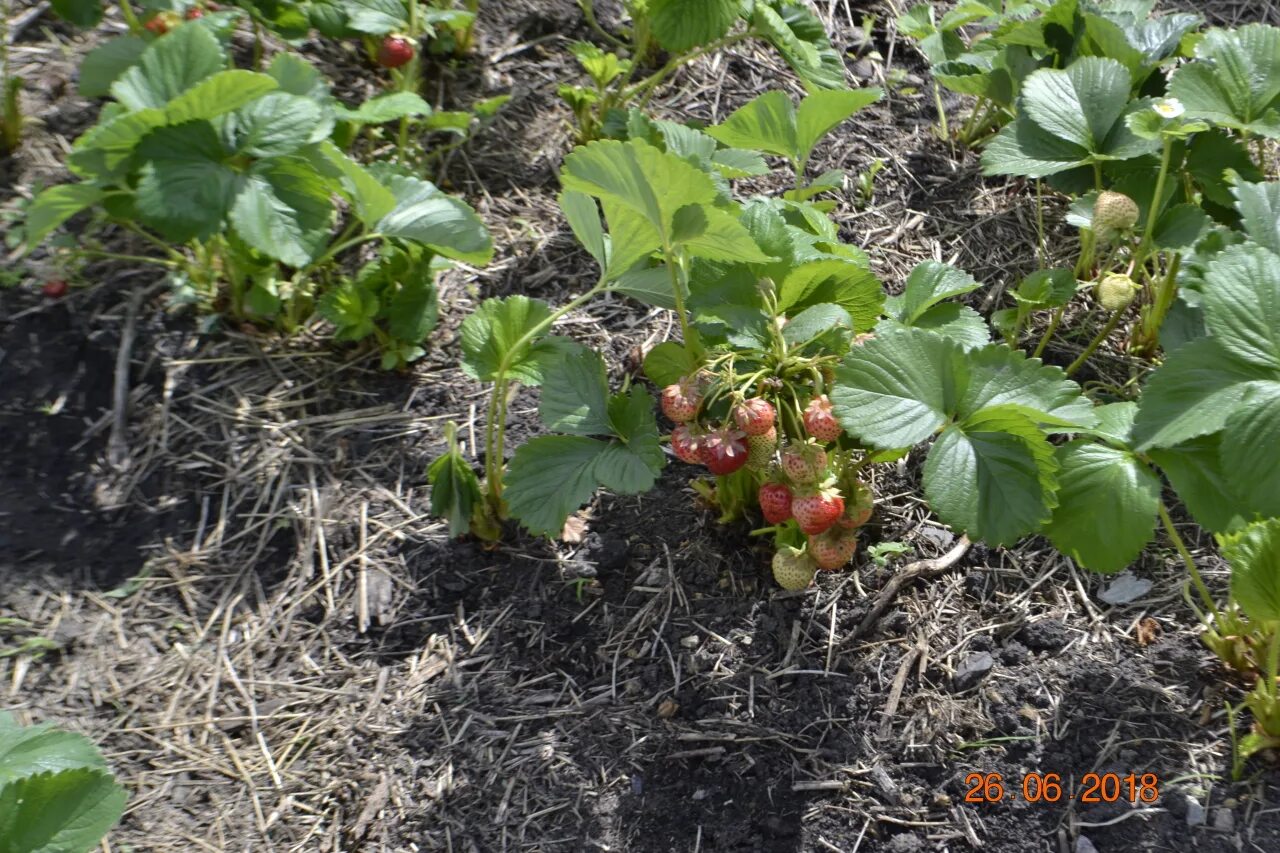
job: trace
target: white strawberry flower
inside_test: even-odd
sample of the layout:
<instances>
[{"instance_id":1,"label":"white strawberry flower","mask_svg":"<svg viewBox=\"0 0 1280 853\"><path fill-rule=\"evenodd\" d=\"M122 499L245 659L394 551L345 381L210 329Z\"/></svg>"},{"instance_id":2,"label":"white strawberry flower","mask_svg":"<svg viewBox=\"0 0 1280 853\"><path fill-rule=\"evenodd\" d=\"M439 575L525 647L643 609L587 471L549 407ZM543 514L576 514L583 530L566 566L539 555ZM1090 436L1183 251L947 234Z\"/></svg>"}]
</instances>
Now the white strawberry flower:
<instances>
[{"instance_id":1,"label":"white strawberry flower","mask_svg":"<svg viewBox=\"0 0 1280 853\"><path fill-rule=\"evenodd\" d=\"M1156 101L1153 105L1155 112L1163 118L1168 120L1175 119L1182 116L1185 112L1185 106L1176 98L1167 98Z\"/></svg>"}]
</instances>

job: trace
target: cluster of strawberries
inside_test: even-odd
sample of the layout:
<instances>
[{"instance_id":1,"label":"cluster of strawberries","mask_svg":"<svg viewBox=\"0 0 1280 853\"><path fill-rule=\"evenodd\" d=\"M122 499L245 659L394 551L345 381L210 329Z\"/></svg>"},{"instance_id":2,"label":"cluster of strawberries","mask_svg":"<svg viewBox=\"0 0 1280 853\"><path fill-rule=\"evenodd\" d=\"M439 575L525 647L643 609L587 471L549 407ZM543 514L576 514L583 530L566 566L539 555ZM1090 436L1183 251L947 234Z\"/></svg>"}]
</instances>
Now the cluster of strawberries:
<instances>
[{"instance_id":1,"label":"cluster of strawberries","mask_svg":"<svg viewBox=\"0 0 1280 853\"><path fill-rule=\"evenodd\" d=\"M664 413L676 426L671 435L672 452L684 462L704 465L715 475L729 475L745 467L764 478L756 494L765 521L776 526L793 521L808 540L803 550L782 546L773 559L774 579L786 589L803 589L811 582L817 570L836 571L851 560L857 548L856 531L871 515L873 504L870 488L854 476L843 477L836 461L844 459L843 454L829 454L825 446L837 440L842 432L826 394L813 397L800 416L807 439L779 445L777 409L761 396L738 401L731 409L731 422L703 429L696 419L704 398L700 379L688 376L662 390L661 405Z\"/></svg>"}]
</instances>

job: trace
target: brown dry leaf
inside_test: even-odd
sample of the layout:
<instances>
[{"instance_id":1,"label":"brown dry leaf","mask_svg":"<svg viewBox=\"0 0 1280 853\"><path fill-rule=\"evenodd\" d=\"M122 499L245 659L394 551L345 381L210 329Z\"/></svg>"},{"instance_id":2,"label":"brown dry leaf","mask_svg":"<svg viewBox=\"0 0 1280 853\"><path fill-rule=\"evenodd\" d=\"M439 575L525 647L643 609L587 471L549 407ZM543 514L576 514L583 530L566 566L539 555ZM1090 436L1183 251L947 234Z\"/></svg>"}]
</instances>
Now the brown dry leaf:
<instances>
[{"instance_id":1,"label":"brown dry leaf","mask_svg":"<svg viewBox=\"0 0 1280 853\"><path fill-rule=\"evenodd\" d=\"M578 515L567 517L562 529L561 538L566 544L580 544L587 533L588 527L587 520Z\"/></svg>"},{"instance_id":2,"label":"brown dry leaf","mask_svg":"<svg viewBox=\"0 0 1280 853\"><path fill-rule=\"evenodd\" d=\"M1136 627L1135 634L1135 638L1139 645L1145 647L1157 641L1162 633L1162 626L1155 618L1148 616L1140 620Z\"/></svg>"},{"instance_id":3,"label":"brown dry leaf","mask_svg":"<svg viewBox=\"0 0 1280 853\"><path fill-rule=\"evenodd\" d=\"M657 706L657 715L662 719L670 719L678 712L680 705L670 698L666 698Z\"/></svg>"}]
</instances>

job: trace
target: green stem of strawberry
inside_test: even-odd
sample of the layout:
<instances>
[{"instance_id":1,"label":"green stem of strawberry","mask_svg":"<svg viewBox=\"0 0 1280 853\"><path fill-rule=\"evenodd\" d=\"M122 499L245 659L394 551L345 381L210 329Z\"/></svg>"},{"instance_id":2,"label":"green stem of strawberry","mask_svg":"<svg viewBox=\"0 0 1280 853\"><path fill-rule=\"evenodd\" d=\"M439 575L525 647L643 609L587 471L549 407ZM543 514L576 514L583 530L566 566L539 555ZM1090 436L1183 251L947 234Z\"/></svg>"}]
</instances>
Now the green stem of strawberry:
<instances>
[{"instance_id":1,"label":"green stem of strawberry","mask_svg":"<svg viewBox=\"0 0 1280 853\"><path fill-rule=\"evenodd\" d=\"M1213 598L1200 574L1193 558L1177 530L1163 501L1158 504L1158 513L1162 524L1167 534L1173 543L1189 573L1192 582L1196 588L1198 594L1206 608L1216 618L1220 615Z\"/></svg>"},{"instance_id":2,"label":"green stem of strawberry","mask_svg":"<svg viewBox=\"0 0 1280 853\"><path fill-rule=\"evenodd\" d=\"M1164 190L1170 166L1173 143L1173 137L1166 135L1163 140L1161 163L1151 204L1147 212L1147 220L1143 236L1135 257L1139 266L1145 266L1146 258L1152 244L1156 221L1158 220L1161 206L1164 196Z\"/></svg>"},{"instance_id":3,"label":"green stem of strawberry","mask_svg":"<svg viewBox=\"0 0 1280 853\"><path fill-rule=\"evenodd\" d=\"M1174 253L1169 263L1168 269L1160 284L1149 311L1144 313L1136 347L1149 354L1153 352L1159 343L1159 334L1165 319L1177 295L1177 277L1180 269L1182 257L1180 253Z\"/></svg>"},{"instance_id":4,"label":"green stem of strawberry","mask_svg":"<svg viewBox=\"0 0 1280 853\"><path fill-rule=\"evenodd\" d=\"M761 536L775 534L783 531L786 525L774 525L768 527L760 528L753 530L748 533L749 536Z\"/></svg>"},{"instance_id":5,"label":"green stem of strawberry","mask_svg":"<svg viewBox=\"0 0 1280 853\"><path fill-rule=\"evenodd\" d=\"M1061 306L1054 313L1049 324L1033 352L1033 357L1038 358L1042 357L1043 353L1063 319L1066 310L1066 306Z\"/></svg>"},{"instance_id":6,"label":"green stem of strawberry","mask_svg":"<svg viewBox=\"0 0 1280 853\"><path fill-rule=\"evenodd\" d=\"M119 5L122 17L132 35L141 35L145 29L143 25L132 8L129 0L120 0Z\"/></svg>"},{"instance_id":7,"label":"green stem of strawberry","mask_svg":"<svg viewBox=\"0 0 1280 853\"><path fill-rule=\"evenodd\" d=\"M1108 338L1118 325L1124 312L1123 308L1113 311L1103 327L1091 341L1084 351L1071 363L1065 371L1066 376L1070 376L1077 370L1084 365L1103 342Z\"/></svg>"}]
</instances>

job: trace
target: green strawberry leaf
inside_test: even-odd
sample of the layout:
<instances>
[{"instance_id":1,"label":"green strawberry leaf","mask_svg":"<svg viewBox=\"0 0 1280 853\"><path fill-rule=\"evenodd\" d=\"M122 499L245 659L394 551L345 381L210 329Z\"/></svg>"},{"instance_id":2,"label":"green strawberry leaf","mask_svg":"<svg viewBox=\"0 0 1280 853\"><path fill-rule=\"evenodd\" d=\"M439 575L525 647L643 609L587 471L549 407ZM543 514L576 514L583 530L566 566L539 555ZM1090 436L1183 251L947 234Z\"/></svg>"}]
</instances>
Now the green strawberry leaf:
<instances>
[{"instance_id":1,"label":"green strawberry leaf","mask_svg":"<svg viewBox=\"0 0 1280 853\"><path fill-rule=\"evenodd\" d=\"M821 139L854 114L865 107L881 99L883 91L877 87L853 90L837 89L814 91L801 101L795 112L795 133L797 159L802 162L807 161L814 148Z\"/></svg>"},{"instance_id":2,"label":"green strawberry leaf","mask_svg":"<svg viewBox=\"0 0 1280 853\"><path fill-rule=\"evenodd\" d=\"M1206 328L1226 353L1251 365L1280 370L1280 256L1260 247L1247 245L1228 248L1211 262L1205 274L1206 286L1202 289Z\"/></svg>"},{"instance_id":3,"label":"green strawberry leaf","mask_svg":"<svg viewBox=\"0 0 1280 853\"><path fill-rule=\"evenodd\" d=\"M406 118L432 115L433 110L430 105L414 92L394 92L372 98L364 102L354 109L340 107L335 109L336 117L342 120L363 124L382 124Z\"/></svg>"},{"instance_id":4,"label":"green strawberry leaf","mask_svg":"<svg viewBox=\"0 0 1280 853\"><path fill-rule=\"evenodd\" d=\"M789 346L798 347L832 330L841 328L849 330L845 337L851 336L853 327L852 319L844 308L834 304L824 303L810 306L792 317L782 331L783 337Z\"/></svg>"},{"instance_id":5,"label":"green strawberry leaf","mask_svg":"<svg viewBox=\"0 0 1280 853\"><path fill-rule=\"evenodd\" d=\"M1231 531L1245 524L1240 508L1242 503L1232 483L1222 469L1221 461L1222 439L1221 432L1191 440L1167 449L1153 449L1148 454L1161 469L1192 516L1203 527L1212 531Z\"/></svg>"},{"instance_id":6,"label":"green strawberry leaf","mask_svg":"<svg viewBox=\"0 0 1280 853\"><path fill-rule=\"evenodd\" d=\"M492 298L484 301L462 323L460 335L463 354L462 367L466 374L480 381L496 381L505 359L507 377L527 385L540 385L546 367L565 345L563 339L547 338L545 330L523 343L518 342L552 316L552 309L544 302L519 295L502 299Z\"/></svg>"},{"instance_id":7,"label":"green strawberry leaf","mask_svg":"<svg viewBox=\"0 0 1280 853\"><path fill-rule=\"evenodd\" d=\"M53 729L51 725L19 726L11 715L0 711L0 787L34 774L80 768L105 769L105 763L95 744L83 735Z\"/></svg>"},{"instance_id":8,"label":"green strawberry leaf","mask_svg":"<svg viewBox=\"0 0 1280 853\"><path fill-rule=\"evenodd\" d=\"M778 311L790 316L816 304L835 304L846 310L853 321L855 332L866 332L874 328L880 315L884 300L883 288L875 275L863 266L846 260L826 259L795 265L780 283L778 295Z\"/></svg>"},{"instance_id":9,"label":"green strawberry leaf","mask_svg":"<svg viewBox=\"0 0 1280 853\"><path fill-rule=\"evenodd\" d=\"M139 58L137 63L124 72L111 86L110 91L119 102L131 110L163 107L199 82L223 70L226 65L226 57L216 38L206 28L182 26L175 29L151 43Z\"/></svg>"},{"instance_id":10,"label":"green strawberry leaf","mask_svg":"<svg viewBox=\"0 0 1280 853\"><path fill-rule=\"evenodd\" d=\"M348 279L325 293L317 304L317 313L335 326L334 340L352 342L361 340L373 334L380 306L377 295L357 281Z\"/></svg>"},{"instance_id":11,"label":"green strawberry leaf","mask_svg":"<svg viewBox=\"0 0 1280 853\"><path fill-rule=\"evenodd\" d=\"M836 370L836 382L830 393L834 412L843 427L853 436L877 449L891 449L911 446L928 438L946 424L953 409L960 349L954 342L922 330L904 328L882 334L852 349Z\"/></svg>"},{"instance_id":12,"label":"green strawberry leaf","mask_svg":"<svg viewBox=\"0 0 1280 853\"><path fill-rule=\"evenodd\" d=\"M692 374L696 371L698 364L693 355L682 345L672 340L656 345L646 356L643 363L643 372L656 386L661 387L676 383L682 378Z\"/></svg>"},{"instance_id":13,"label":"green strawberry leaf","mask_svg":"<svg viewBox=\"0 0 1280 853\"><path fill-rule=\"evenodd\" d=\"M1036 424L1017 408L996 405L945 428L929 452L923 471L924 489L931 508L943 522L994 545L1009 544L1037 530L1051 518L1057 484L1054 476L1058 466L1053 448Z\"/></svg>"},{"instance_id":14,"label":"green strawberry leaf","mask_svg":"<svg viewBox=\"0 0 1280 853\"><path fill-rule=\"evenodd\" d=\"M102 43L86 54L81 63L78 75L78 91L81 96L87 98L98 98L107 96L113 83L129 68L135 65L149 44L141 38L133 35L123 35ZM102 5L98 0L89 0L89 4L100 12Z\"/></svg>"},{"instance_id":15,"label":"green strawberry leaf","mask_svg":"<svg viewBox=\"0 0 1280 853\"><path fill-rule=\"evenodd\" d=\"M1252 24L1232 30L1214 29L1207 31L1196 47L1197 60L1179 68L1170 79L1169 94L1183 103L1188 116L1207 120L1218 126L1275 138L1280 134L1280 29L1262 24Z\"/></svg>"},{"instance_id":16,"label":"green strawberry leaf","mask_svg":"<svg viewBox=\"0 0 1280 853\"><path fill-rule=\"evenodd\" d=\"M1021 107L1028 117L1043 130L1058 138L1068 141L1091 153L1100 152L1128 104L1132 82L1128 70L1117 61L1098 57L1083 57L1063 71L1044 69L1029 76L1023 86Z\"/></svg>"},{"instance_id":17,"label":"green strawberry leaf","mask_svg":"<svg viewBox=\"0 0 1280 853\"><path fill-rule=\"evenodd\" d=\"M237 69L219 72L199 82L169 102L164 111L166 124L174 125L193 120L210 119L235 111L274 90L279 86L269 75Z\"/></svg>"},{"instance_id":18,"label":"green strawberry leaf","mask_svg":"<svg viewBox=\"0 0 1280 853\"><path fill-rule=\"evenodd\" d=\"M823 89L840 89L845 87L846 72L842 54L832 46L821 20L802 4L789 4L777 9L763 2L756 2L751 23L764 39L772 43L787 62L806 82Z\"/></svg>"},{"instance_id":19,"label":"green strawberry leaf","mask_svg":"<svg viewBox=\"0 0 1280 853\"><path fill-rule=\"evenodd\" d=\"M431 488L430 506L432 514L448 521L451 538L467 534L475 509L483 499L478 477L463 457L456 439L456 424L450 422L446 428L446 436L449 447L448 451L431 463L428 469L428 481Z\"/></svg>"},{"instance_id":20,"label":"green strawberry leaf","mask_svg":"<svg viewBox=\"0 0 1280 853\"><path fill-rule=\"evenodd\" d=\"M548 428L556 431L585 436L609 435L612 431L608 413L609 389L604 361L598 353L586 347L579 345L566 352L564 358L548 365L544 371L539 414L542 421Z\"/></svg>"},{"instance_id":21,"label":"green strawberry leaf","mask_svg":"<svg viewBox=\"0 0 1280 853\"><path fill-rule=\"evenodd\" d=\"M143 222L173 242L184 242L193 238L207 239L220 231L245 180L226 163L229 155L212 125L204 120L175 126L158 128L143 138L136 151L143 163L135 195L138 213Z\"/></svg>"},{"instance_id":22,"label":"green strawberry leaf","mask_svg":"<svg viewBox=\"0 0 1280 853\"><path fill-rule=\"evenodd\" d=\"M127 799L126 791L105 770L78 768L27 776L0 788L0 853L81 853L95 847L121 816Z\"/></svg>"},{"instance_id":23,"label":"green strawberry leaf","mask_svg":"<svg viewBox=\"0 0 1280 853\"><path fill-rule=\"evenodd\" d=\"M648 11L653 34L661 46L670 52L681 53L712 42L724 36L738 17L739 12L737 0L649 0Z\"/></svg>"},{"instance_id":24,"label":"green strawberry leaf","mask_svg":"<svg viewBox=\"0 0 1280 853\"><path fill-rule=\"evenodd\" d=\"M1201 338L1187 343L1168 355L1163 365L1153 373L1143 392L1134 426L1134 440L1138 450L1177 446L1187 440L1217 432L1224 428L1228 417L1241 403L1253 382L1270 379L1269 371L1241 361L1226 351L1216 338Z\"/></svg>"},{"instance_id":25,"label":"green strawberry leaf","mask_svg":"<svg viewBox=\"0 0 1280 853\"><path fill-rule=\"evenodd\" d=\"M341 192L352 205L362 224L372 229L397 206L396 196L365 168L350 158L330 141L324 141L309 157L317 169L336 181L341 188Z\"/></svg>"},{"instance_id":26,"label":"green strawberry leaf","mask_svg":"<svg viewBox=\"0 0 1280 853\"><path fill-rule=\"evenodd\" d=\"M964 270L940 262L928 261L917 265L909 274L902 295L888 298L885 308L887 314L905 325L916 325L916 321L928 310L944 300L980 289L982 285Z\"/></svg>"},{"instance_id":27,"label":"green strawberry leaf","mask_svg":"<svg viewBox=\"0 0 1280 853\"><path fill-rule=\"evenodd\" d=\"M1280 453L1273 452L1280 447L1280 381L1250 383L1240 405L1228 416L1222 437L1221 458L1222 471L1249 510L1265 517L1280 516Z\"/></svg>"},{"instance_id":28,"label":"green strawberry leaf","mask_svg":"<svg viewBox=\"0 0 1280 853\"><path fill-rule=\"evenodd\" d=\"M408 24L406 17L406 6L403 0L338 0L337 5L346 16L346 27L354 32L375 36L380 36L404 30Z\"/></svg>"},{"instance_id":29,"label":"green strawberry leaf","mask_svg":"<svg viewBox=\"0 0 1280 853\"><path fill-rule=\"evenodd\" d=\"M396 200L396 206L384 215L376 227L377 231L389 237L396 237L419 243L446 257L472 264L486 265L493 257L493 244L489 233L475 211L462 200L448 195L429 182L415 178L397 176L392 178L390 188Z\"/></svg>"},{"instance_id":30,"label":"green strawberry leaf","mask_svg":"<svg viewBox=\"0 0 1280 853\"><path fill-rule=\"evenodd\" d=\"M102 20L105 6L101 0L52 0L51 5L54 11L59 17L80 28L89 28L97 26Z\"/></svg>"},{"instance_id":31,"label":"green strawberry leaf","mask_svg":"<svg viewBox=\"0 0 1280 853\"><path fill-rule=\"evenodd\" d=\"M603 269L608 267L608 243L599 209L595 200L590 196L580 192L564 191L558 197L560 207L576 238Z\"/></svg>"},{"instance_id":32,"label":"green strawberry leaf","mask_svg":"<svg viewBox=\"0 0 1280 853\"><path fill-rule=\"evenodd\" d=\"M1049 269L1036 271L1024 278L1012 293L1013 298L1020 304L1033 308L1060 307L1069 303L1077 291L1078 283L1073 271L1068 269Z\"/></svg>"},{"instance_id":33,"label":"green strawberry leaf","mask_svg":"<svg viewBox=\"0 0 1280 853\"><path fill-rule=\"evenodd\" d=\"M966 349L976 349L988 345L991 341L990 331L987 323L980 314L967 306L956 303L940 303L927 309L917 317L911 326L919 329L926 330L953 340ZM886 331L897 328L906 328L905 323L888 316L876 327L878 331Z\"/></svg>"},{"instance_id":34,"label":"green strawberry leaf","mask_svg":"<svg viewBox=\"0 0 1280 853\"><path fill-rule=\"evenodd\" d=\"M1133 561L1151 539L1160 498L1161 480L1151 469L1129 452L1084 440L1076 440L1057 448L1058 475L1057 507L1043 532L1058 549L1092 571L1108 573L1120 571Z\"/></svg>"},{"instance_id":35,"label":"green strawberry leaf","mask_svg":"<svg viewBox=\"0 0 1280 853\"><path fill-rule=\"evenodd\" d=\"M1260 622L1274 622L1280 620L1280 519L1272 518L1251 525L1238 533L1219 538L1220 547L1231 568L1231 595L1250 619Z\"/></svg>"},{"instance_id":36,"label":"green strawberry leaf","mask_svg":"<svg viewBox=\"0 0 1280 853\"><path fill-rule=\"evenodd\" d=\"M40 192L27 210L24 236L28 249L34 249L55 229L75 215L99 203L105 197L102 189L90 184L65 184L48 188Z\"/></svg>"},{"instance_id":37,"label":"green strawberry leaf","mask_svg":"<svg viewBox=\"0 0 1280 853\"><path fill-rule=\"evenodd\" d=\"M954 412L961 417L968 417L990 407L1016 407L1035 423L1052 427L1089 428L1097 422L1091 401L1082 395L1080 387L1069 379L1060 368L1045 365L1038 360L1002 345L992 345L967 354L967 382Z\"/></svg>"},{"instance_id":38,"label":"green strawberry leaf","mask_svg":"<svg viewBox=\"0 0 1280 853\"><path fill-rule=\"evenodd\" d=\"M267 256L294 267L302 267L317 257L328 243L330 230L335 214L327 183L300 159L277 159L257 164L246 177L229 213L230 222L245 243Z\"/></svg>"},{"instance_id":39,"label":"green strawberry leaf","mask_svg":"<svg viewBox=\"0 0 1280 853\"><path fill-rule=\"evenodd\" d=\"M408 260L409 268L397 274L398 287L387 305L388 322L386 330L398 341L414 344L422 344L436 326L438 318L438 296L435 284L435 270L429 259Z\"/></svg>"}]
</instances>

